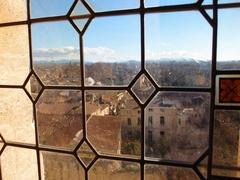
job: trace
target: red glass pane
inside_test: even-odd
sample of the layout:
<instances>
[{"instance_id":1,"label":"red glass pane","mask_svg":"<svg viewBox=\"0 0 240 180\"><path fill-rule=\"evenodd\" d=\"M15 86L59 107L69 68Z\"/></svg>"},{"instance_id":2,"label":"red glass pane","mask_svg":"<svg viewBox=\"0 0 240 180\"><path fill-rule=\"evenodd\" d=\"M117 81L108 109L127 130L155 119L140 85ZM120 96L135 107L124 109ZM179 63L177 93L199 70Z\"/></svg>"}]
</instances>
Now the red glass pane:
<instances>
[{"instance_id":1,"label":"red glass pane","mask_svg":"<svg viewBox=\"0 0 240 180\"><path fill-rule=\"evenodd\" d=\"M220 78L219 81L220 89L219 98L219 102L222 103L240 103L240 78Z\"/></svg>"}]
</instances>

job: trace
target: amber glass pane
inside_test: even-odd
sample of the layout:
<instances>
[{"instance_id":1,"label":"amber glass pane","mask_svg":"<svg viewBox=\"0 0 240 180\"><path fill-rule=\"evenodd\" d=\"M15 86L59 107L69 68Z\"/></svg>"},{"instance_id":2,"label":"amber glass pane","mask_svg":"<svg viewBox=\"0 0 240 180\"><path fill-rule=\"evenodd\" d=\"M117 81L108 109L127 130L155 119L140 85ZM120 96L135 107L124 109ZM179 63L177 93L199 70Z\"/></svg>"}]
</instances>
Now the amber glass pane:
<instances>
[{"instance_id":1,"label":"amber glass pane","mask_svg":"<svg viewBox=\"0 0 240 180\"><path fill-rule=\"evenodd\" d=\"M89 172L88 173L89 179L94 180L125 180L123 179L139 180L140 178L140 165L136 163L132 162L125 161L107 160L103 159L99 159L91 168Z\"/></svg>"},{"instance_id":2,"label":"amber glass pane","mask_svg":"<svg viewBox=\"0 0 240 180\"><path fill-rule=\"evenodd\" d=\"M23 25L18 25L20 26L2 27L0 29L0 70L1 74L0 79L0 84L9 85L22 85L27 76L29 72L29 56L28 35L28 31L27 26ZM0 2L0 6L1 8L1 4ZM1 14L0 17L2 17Z\"/></svg>"},{"instance_id":3,"label":"amber glass pane","mask_svg":"<svg viewBox=\"0 0 240 180\"><path fill-rule=\"evenodd\" d=\"M38 172L37 159L36 152L37 151L28 149L12 147L8 146L4 150L0 160L1 164L1 173L3 180L38 180Z\"/></svg>"},{"instance_id":4,"label":"amber glass pane","mask_svg":"<svg viewBox=\"0 0 240 180\"><path fill-rule=\"evenodd\" d=\"M82 137L82 102L81 91L67 90L45 90L38 101L36 107L36 112L38 125L39 141L41 145L45 145L57 147L62 148L73 149L78 143Z\"/></svg>"},{"instance_id":5,"label":"amber glass pane","mask_svg":"<svg viewBox=\"0 0 240 180\"><path fill-rule=\"evenodd\" d=\"M219 102L222 103L240 103L240 78L220 78L219 81L219 86L220 84L219 91Z\"/></svg>"},{"instance_id":6,"label":"amber glass pane","mask_svg":"<svg viewBox=\"0 0 240 180\"><path fill-rule=\"evenodd\" d=\"M144 171L145 180L199 180L200 178L195 174L193 170L189 168L175 167L168 166L152 165L148 164L146 165L145 166L145 173Z\"/></svg>"},{"instance_id":7,"label":"amber glass pane","mask_svg":"<svg viewBox=\"0 0 240 180\"><path fill-rule=\"evenodd\" d=\"M0 89L0 131L2 135L5 139L7 141L13 141L25 143L35 143L35 131L34 127L33 110L33 106L30 100L23 90L19 89Z\"/></svg>"},{"instance_id":8,"label":"amber glass pane","mask_svg":"<svg viewBox=\"0 0 240 180\"><path fill-rule=\"evenodd\" d=\"M12 22L19 21L23 21L27 19L27 1L25 0L1 0L0 3L0 23Z\"/></svg>"},{"instance_id":9,"label":"amber glass pane","mask_svg":"<svg viewBox=\"0 0 240 180\"><path fill-rule=\"evenodd\" d=\"M198 159L208 146L208 141L210 102L210 95L207 93L194 93L172 92L160 92L152 101L145 110L145 157L158 160L169 160L186 161L193 162Z\"/></svg>"},{"instance_id":10,"label":"amber glass pane","mask_svg":"<svg viewBox=\"0 0 240 180\"><path fill-rule=\"evenodd\" d=\"M140 60L140 21L139 16L135 15L130 15L128 16L120 16L108 17L96 18L91 22L84 35L84 44L85 46L84 51L85 73L85 86L127 86L131 81L137 74L139 72L141 63Z\"/></svg>"},{"instance_id":11,"label":"amber glass pane","mask_svg":"<svg viewBox=\"0 0 240 180\"><path fill-rule=\"evenodd\" d=\"M160 87L209 87L211 80L211 74L212 28L199 12L192 11L190 12L158 13L150 14L145 15L145 36L146 44L145 42L146 51L145 55L146 63L146 68L147 70Z\"/></svg>"},{"instance_id":12,"label":"amber glass pane","mask_svg":"<svg viewBox=\"0 0 240 180\"><path fill-rule=\"evenodd\" d=\"M225 176L236 177L240 178L240 170L239 172L240 165L239 156L240 158L239 149L239 144L240 140L239 136L240 124L240 111L226 110L219 110L215 111L215 122L214 133L213 156L213 174L216 175Z\"/></svg>"},{"instance_id":13,"label":"amber glass pane","mask_svg":"<svg viewBox=\"0 0 240 180\"><path fill-rule=\"evenodd\" d=\"M85 173L83 168L74 156L72 155L58 153L54 153L42 151L40 153L41 171L41 175L42 179L47 180L78 180L85 179Z\"/></svg>"},{"instance_id":14,"label":"amber glass pane","mask_svg":"<svg viewBox=\"0 0 240 180\"><path fill-rule=\"evenodd\" d=\"M139 106L129 94L125 91L87 91L86 96L86 103L87 133L88 138L95 148L99 152L103 154L114 155L125 155L129 156L136 157L140 156L140 133L141 111Z\"/></svg>"},{"instance_id":15,"label":"amber glass pane","mask_svg":"<svg viewBox=\"0 0 240 180\"><path fill-rule=\"evenodd\" d=\"M68 21L62 21L60 22L38 23L32 25L32 33L33 55L33 67L37 74L44 84L49 85L57 85L80 86L81 84L80 57L79 44L79 36L77 32Z\"/></svg>"}]
</instances>

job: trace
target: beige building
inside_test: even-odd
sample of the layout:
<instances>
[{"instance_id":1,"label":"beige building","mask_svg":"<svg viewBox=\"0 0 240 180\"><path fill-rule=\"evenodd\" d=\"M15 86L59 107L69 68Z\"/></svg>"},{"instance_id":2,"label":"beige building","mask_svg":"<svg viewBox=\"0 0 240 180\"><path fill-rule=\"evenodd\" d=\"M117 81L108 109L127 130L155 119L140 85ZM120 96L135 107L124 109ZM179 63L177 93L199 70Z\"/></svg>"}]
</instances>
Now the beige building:
<instances>
[{"instance_id":1,"label":"beige building","mask_svg":"<svg viewBox=\"0 0 240 180\"><path fill-rule=\"evenodd\" d=\"M173 132L175 132L178 126L179 121L178 117L178 110L173 106L169 105L158 107L160 106L156 105L154 106L148 107L145 111L145 138L146 136L148 142L155 142L157 143L160 138L166 136L171 136Z\"/></svg>"}]
</instances>

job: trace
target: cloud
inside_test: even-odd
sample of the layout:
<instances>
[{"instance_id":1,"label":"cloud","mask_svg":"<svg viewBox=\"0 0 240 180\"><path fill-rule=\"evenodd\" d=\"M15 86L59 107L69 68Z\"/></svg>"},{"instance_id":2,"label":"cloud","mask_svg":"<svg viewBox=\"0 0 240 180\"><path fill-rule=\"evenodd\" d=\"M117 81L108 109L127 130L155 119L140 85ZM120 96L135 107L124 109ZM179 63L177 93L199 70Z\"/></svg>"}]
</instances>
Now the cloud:
<instances>
[{"instance_id":1,"label":"cloud","mask_svg":"<svg viewBox=\"0 0 240 180\"><path fill-rule=\"evenodd\" d=\"M106 47L94 47L96 48L85 47L84 50L84 58L86 62L114 62L118 61L139 60L140 58L140 52L138 53L131 54L127 52L125 53L121 52L117 52L116 50ZM44 48L34 49L33 52L34 59L37 61L44 60L44 61L48 61L69 60L67 59L74 60L79 60L80 58L80 53L79 48L75 47L64 47L62 48ZM146 60L157 60L163 58L190 58L204 60L209 60L210 58L208 54L208 56L200 53L181 50L175 51L165 51L155 52L150 50L146 50Z\"/></svg>"},{"instance_id":2,"label":"cloud","mask_svg":"<svg viewBox=\"0 0 240 180\"><path fill-rule=\"evenodd\" d=\"M97 62L104 62L115 61L119 61L119 57L120 58L116 51L112 49L105 47L101 47L91 48L88 47L84 48L84 56L86 60L86 61Z\"/></svg>"},{"instance_id":3,"label":"cloud","mask_svg":"<svg viewBox=\"0 0 240 180\"><path fill-rule=\"evenodd\" d=\"M37 61L39 60L54 61L66 59L79 59L79 49L75 47L65 47L61 48L44 48L34 49L33 52L33 56Z\"/></svg>"},{"instance_id":4,"label":"cloud","mask_svg":"<svg viewBox=\"0 0 240 180\"><path fill-rule=\"evenodd\" d=\"M136 59L135 57L130 55L126 53L121 53L117 52L113 49L106 47L97 47L93 48L85 47L84 50L84 57L85 61L96 62L124 61L132 59ZM34 49L33 51L33 55L36 61L44 60L47 61L55 61L69 59L79 59L80 53L79 48L73 47L65 47L61 48L44 48Z\"/></svg>"}]
</instances>

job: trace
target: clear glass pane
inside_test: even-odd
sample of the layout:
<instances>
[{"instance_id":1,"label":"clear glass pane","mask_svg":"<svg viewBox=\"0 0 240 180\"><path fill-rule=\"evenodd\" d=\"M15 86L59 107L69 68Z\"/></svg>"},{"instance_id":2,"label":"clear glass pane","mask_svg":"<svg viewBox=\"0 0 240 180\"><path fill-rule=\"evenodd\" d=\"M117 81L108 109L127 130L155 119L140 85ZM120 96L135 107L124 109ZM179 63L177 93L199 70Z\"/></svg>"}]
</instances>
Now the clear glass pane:
<instances>
[{"instance_id":1,"label":"clear glass pane","mask_svg":"<svg viewBox=\"0 0 240 180\"><path fill-rule=\"evenodd\" d=\"M239 3L240 1L240 0L218 0L218 2L219 4L224 3Z\"/></svg>"},{"instance_id":2,"label":"clear glass pane","mask_svg":"<svg viewBox=\"0 0 240 180\"><path fill-rule=\"evenodd\" d=\"M197 0L145 0L145 7L149 7L160 6L175 5L184 4L189 4L197 2Z\"/></svg>"},{"instance_id":3,"label":"clear glass pane","mask_svg":"<svg viewBox=\"0 0 240 180\"><path fill-rule=\"evenodd\" d=\"M128 85L140 69L140 24L139 16L133 15L135 16L121 16L98 18L94 19L91 23L84 35L84 40L85 46L84 50L85 64L85 84L88 86L105 86L120 85L118 86Z\"/></svg>"},{"instance_id":4,"label":"clear glass pane","mask_svg":"<svg viewBox=\"0 0 240 180\"><path fill-rule=\"evenodd\" d=\"M0 79L0 84L9 85L22 85L27 76L29 72L29 55L28 34L28 30L26 25L19 25L17 26L1 27L0 30L0 70L1 74ZM1 8L1 4L0 2L0 6Z\"/></svg>"},{"instance_id":5,"label":"clear glass pane","mask_svg":"<svg viewBox=\"0 0 240 180\"><path fill-rule=\"evenodd\" d=\"M132 89L133 92L142 103L145 103L146 101L151 95L155 90L155 88L149 79L143 74L143 76L142 74L133 86Z\"/></svg>"},{"instance_id":6,"label":"clear glass pane","mask_svg":"<svg viewBox=\"0 0 240 180\"><path fill-rule=\"evenodd\" d=\"M239 46L240 38L239 34L240 28L240 23L239 19L240 15L240 9L220 9L218 15L219 13L218 20L218 51L217 55L218 55L217 69L224 70L240 70L240 50Z\"/></svg>"},{"instance_id":7,"label":"clear glass pane","mask_svg":"<svg viewBox=\"0 0 240 180\"><path fill-rule=\"evenodd\" d=\"M166 166L156 165L147 164L146 166L145 164L145 173L144 171L145 180L199 180L198 176L196 175L192 169L188 168Z\"/></svg>"},{"instance_id":8,"label":"clear glass pane","mask_svg":"<svg viewBox=\"0 0 240 180\"><path fill-rule=\"evenodd\" d=\"M78 0L78 1L73 10L71 14L71 16L88 15L90 15L90 13L86 6L83 4L81 0Z\"/></svg>"},{"instance_id":9,"label":"clear glass pane","mask_svg":"<svg viewBox=\"0 0 240 180\"><path fill-rule=\"evenodd\" d=\"M121 155L130 156L136 158L140 156L140 143L141 145L140 137L141 111L139 106L129 94L125 91L87 91L86 96L86 103L87 133L88 138L97 151L102 154L115 155L119 156Z\"/></svg>"},{"instance_id":10,"label":"clear glass pane","mask_svg":"<svg viewBox=\"0 0 240 180\"><path fill-rule=\"evenodd\" d=\"M2 135L5 139L7 141L12 141L24 143L29 143L34 144L35 142L35 128L33 116L33 106L30 100L24 91L20 89L0 89L0 131Z\"/></svg>"},{"instance_id":11,"label":"clear glass pane","mask_svg":"<svg viewBox=\"0 0 240 180\"><path fill-rule=\"evenodd\" d=\"M25 87L27 91L34 101L37 98L42 88L42 87L38 80L34 74L32 74L29 79Z\"/></svg>"},{"instance_id":12,"label":"clear glass pane","mask_svg":"<svg viewBox=\"0 0 240 180\"><path fill-rule=\"evenodd\" d=\"M236 177L240 178L240 174L239 169L240 168L239 161L239 144L240 140L239 136L240 124L240 111L226 110L216 110L215 113L215 122L214 133L213 156L213 174L216 175L225 176Z\"/></svg>"},{"instance_id":13,"label":"clear glass pane","mask_svg":"<svg viewBox=\"0 0 240 180\"><path fill-rule=\"evenodd\" d=\"M27 1L25 0L1 0L0 3L0 23L5 23L9 22L22 21L27 20ZM0 39L1 41L1 37Z\"/></svg>"},{"instance_id":14,"label":"clear glass pane","mask_svg":"<svg viewBox=\"0 0 240 180\"><path fill-rule=\"evenodd\" d=\"M145 110L145 155L147 159L160 160L172 160L193 162L198 159L208 146L208 139L210 107L210 95L207 93L195 93L173 92L159 92Z\"/></svg>"},{"instance_id":15,"label":"clear glass pane","mask_svg":"<svg viewBox=\"0 0 240 180\"><path fill-rule=\"evenodd\" d=\"M31 18L36 18L54 16L58 16L67 14L68 11L74 1L75 0L31 0Z\"/></svg>"},{"instance_id":16,"label":"clear glass pane","mask_svg":"<svg viewBox=\"0 0 240 180\"><path fill-rule=\"evenodd\" d=\"M163 13L159 14L150 14L146 15L145 31L146 41L146 68L151 75L160 86L191 87L209 87L211 78L211 59L212 31L211 27L201 14L198 12L193 11L191 12Z\"/></svg>"},{"instance_id":17,"label":"clear glass pane","mask_svg":"<svg viewBox=\"0 0 240 180\"><path fill-rule=\"evenodd\" d=\"M96 0L86 0L91 7L95 12L104 11L120 10L125 9L129 9L138 8L140 6L139 3L141 1L137 0L120 1L116 0L100 0L102 1Z\"/></svg>"},{"instance_id":18,"label":"clear glass pane","mask_svg":"<svg viewBox=\"0 0 240 180\"><path fill-rule=\"evenodd\" d=\"M74 29L69 22L65 21L61 22L41 23L32 25L32 38L33 52L34 68L37 74L45 85L67 85L80 86L81 84L80 62L79 39L79 35Z\"/></svg>"},{"instance_id":19,"label":"clear glass pane","mask_svg":"<svg viewBox=\"0 0 240 180\"><path fill-rule=\"evenodd\" d=\"M77 19L73 20L74 24L77 26L80 31L84 31L83 30L87 23L88 22L88 18L83 18L85 19Z\"/></svg>"},{"instance_id":20,"label":"clear glass pane","mask_svg":"<svg viewBox=\"0 0 240 180\"><path fill-rule=\"evenodd\" d=\"M38 180L38 175L37 154L35 150L29 149L19 148L7 146L4 150L0 160L1 162L1 177L5 180Z\"/></svg>"},{"instance_id":21,"label":"clear glass pane","mask_svg":"<svg viewBox=\"0 0 240 180\"><path fill-rule=\"evenodd\" d=\"M81 91L67 90L45 90L39 99L36 105L36 111L38 126L39 139L39 143L42 145L52 146L61 148L72 149L79 143L82 137L82 100Z\"/></svg>"},{"instance_id":22,"label":"clear glass pane","mask_svg":"<svg viewBox=\"0 0 240 180\"><path fill-rule=\"evenodd\" d=\"M213 0L204 0L203 2L204 6L206 4L212 4L213 2Z\"/></svg>"},{"instance_id":23,"label":"clear glass pane","mask_svg":"<svg viewBox=\"0 0 240 180\"><path fill-rule=\"evenodd\" d=\"M90 170L88 174L89 175L89 179L94 180L121 180L125 179L138 180L140 179L140 165L136 163L132 162L125 161L107 160L103 159L99 159L93 166Z\"/></svg>"},{"instance_id":24,"label":"clear glass pane","mask_svg":"<svg viewBox=\"0 0 240 180\"><path fill-rule=\"evenodd\" d=\"M84 142L80 147L77 152L79 158L83 163L86 167L89 166L89 165L94 159L96 155L95 154L86 142Z\"/></svg>"},{"instance_id":25,"label":"clear glass pane","mask_svg":"<svg viewBox=\"0 0 240 180\"><path fill-rule=\"evenodd\" d=\"M41 176L43 180L76 180L85 179L85 173L83 168L74 156L72 155L60 153L55 153L43 151L41 151L40 154L41 172Z\"/></svg>"}]
</instances>

